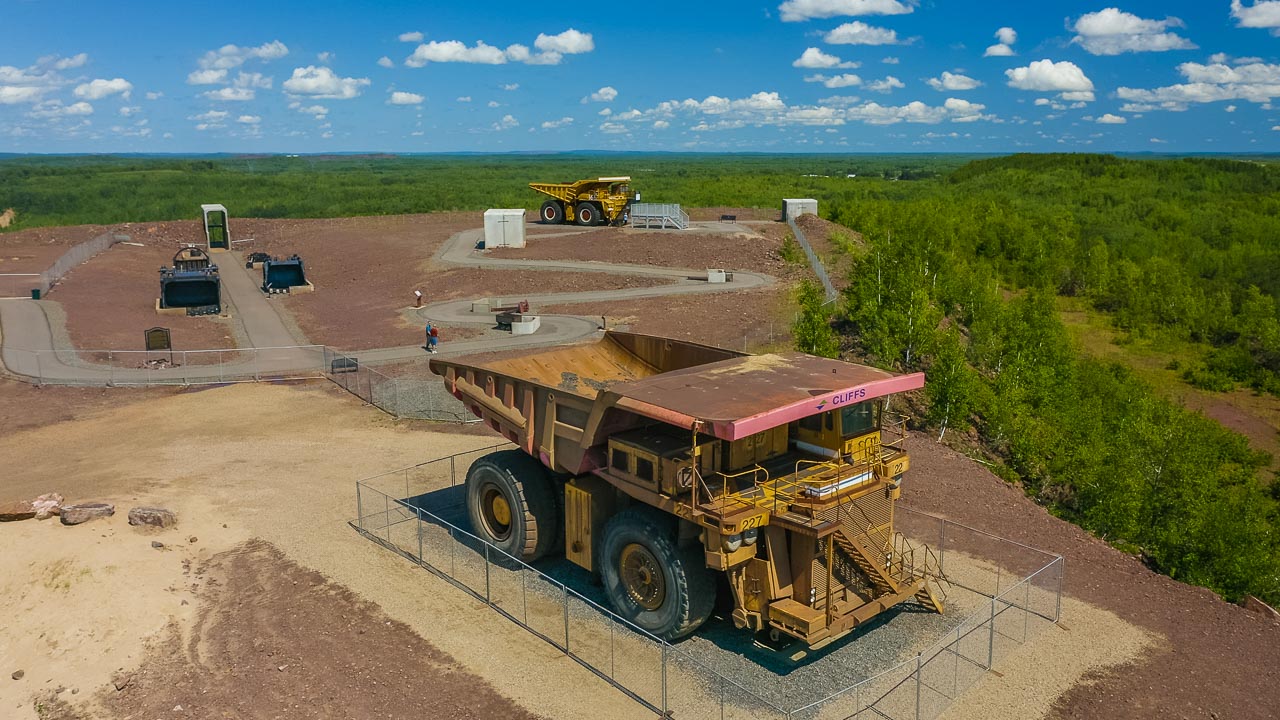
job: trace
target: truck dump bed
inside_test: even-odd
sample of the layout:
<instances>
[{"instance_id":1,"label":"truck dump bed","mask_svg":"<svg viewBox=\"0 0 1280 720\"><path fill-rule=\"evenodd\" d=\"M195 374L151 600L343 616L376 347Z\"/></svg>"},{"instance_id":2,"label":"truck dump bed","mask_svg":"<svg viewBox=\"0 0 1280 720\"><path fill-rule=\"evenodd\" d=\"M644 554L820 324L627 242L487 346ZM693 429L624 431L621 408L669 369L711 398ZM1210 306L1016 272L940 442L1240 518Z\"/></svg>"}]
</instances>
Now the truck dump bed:
<instances>
[{"instance_id":1,"label":"truck dump bed","mask_svg":"<svg viewBox=\"0 0 1280 720\"><path fill-rule=\"evenodd\" d=\"M922 387L923 374L901 376L868 367L796 353L753 355L672 339L611 331L596 342L536 350L508 351L429 361L432 371L445 377L449 390L494 429L539 457L554 470L573 473L590 471L599 461L591 453L617 431L659 422L733 441L834 407ZM568 436L577 437L577 450L564 455L568 445L556 440ZM535 453L535 438L553 446ZM577 430L566 434L557 426L570 425Z\"/></svg>"}]
</instances>

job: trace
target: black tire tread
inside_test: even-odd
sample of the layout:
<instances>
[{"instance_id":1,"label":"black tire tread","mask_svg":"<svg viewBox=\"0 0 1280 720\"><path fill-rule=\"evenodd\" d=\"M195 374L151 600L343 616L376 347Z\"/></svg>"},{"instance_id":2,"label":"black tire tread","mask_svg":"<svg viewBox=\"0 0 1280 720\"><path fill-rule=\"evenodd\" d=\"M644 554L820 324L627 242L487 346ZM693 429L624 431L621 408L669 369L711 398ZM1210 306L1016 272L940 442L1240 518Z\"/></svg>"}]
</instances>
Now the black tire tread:
<instances>
[{"instance_id":1,"label":"black tire tread","mask_svg":"<svg viewBox=\"0 0 1280 720\"><path fill-rule=\"evenodd\" d=\"M531 561L541 558L555 545L559 523L553 484L544 466L532 457L520 450L504 450L489 454L475 461L472 467L485 465L510 478L516 493L517 507L511 508L523 516L525 531L525 541L520 554L522 560Z\"/></svg>"},{"instance_id":2,"label":"black tire tread","mask_svg":"<svg viewBox=\"0 0 1280 720\"><path fill-rule=\"evenodd\" d=\"M642 537L668 545L671 554L678 562L672 573L676 581L676 587L668 590L682 605L677 610L678 622L674 627L657 631L655 635L669 641L678 640L692 633L708 619L713 611L716 597L715 580L705 563L701 545L680 549L676 539L678 519L662 511L646 506L636 506L622 511L609 520L605 530L602 548L608 545L610 536L625 527L637 528ZM622 610L610 597L615 609ZM612 557L606 557L605 562L612 562ZM606 582L606 593L610 589Z\"/></svg>"}]
</instances>

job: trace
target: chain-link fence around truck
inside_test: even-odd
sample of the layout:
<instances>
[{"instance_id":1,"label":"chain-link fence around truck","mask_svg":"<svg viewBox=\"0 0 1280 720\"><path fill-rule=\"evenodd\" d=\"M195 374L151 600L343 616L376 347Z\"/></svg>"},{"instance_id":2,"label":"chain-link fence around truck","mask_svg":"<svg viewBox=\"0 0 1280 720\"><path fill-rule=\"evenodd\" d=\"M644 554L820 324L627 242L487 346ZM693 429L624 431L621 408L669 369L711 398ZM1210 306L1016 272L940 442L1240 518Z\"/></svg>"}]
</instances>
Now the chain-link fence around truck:
<instances>
[{"instance_id":1,"label":"chain-link fence around truck","mask_svg":"<svg viewBox=\"0 0 1280 720\"><path fill-rule=\"evenodd\" d=\"M476 417L459 400L449 393L441 378L431 373L425 360L420 359L379 365L375 368L359 361L358 355L341 353L329 348L325 348L325 375L332 381L368 403L396 417L461 423L478 421Z\"/></svg>"},{"instance_id":2,"label":"chain-link fence around truck","mask_svg":"<svg viewBox=\"0 0 1280 720\"><path fill-rule=\"evenodd\" d=\"M977 600L927 646L894 663L856 677L824 656L814 661L815 673L829 675L819 696L790 696L769 685L768 674L725 671L722 661L687 641L669 644L636 627L596 600L584 585L542 561L534 568L470 534L461 489L467 468L477 458L510 445L500 445L442 458L356 482L357 516L352 524L360 533L430 571L482 601L520 627L552 645L659 717L812 720L847 718L933 719L1012 651L1059 620L1063 558L900 505L899 525L914 538L934 544L957 587ZM871 637L850 639L847 646L853 653ZM775 675L772 682L785 686L786 677Z\"/></svg>"}]
</instances>

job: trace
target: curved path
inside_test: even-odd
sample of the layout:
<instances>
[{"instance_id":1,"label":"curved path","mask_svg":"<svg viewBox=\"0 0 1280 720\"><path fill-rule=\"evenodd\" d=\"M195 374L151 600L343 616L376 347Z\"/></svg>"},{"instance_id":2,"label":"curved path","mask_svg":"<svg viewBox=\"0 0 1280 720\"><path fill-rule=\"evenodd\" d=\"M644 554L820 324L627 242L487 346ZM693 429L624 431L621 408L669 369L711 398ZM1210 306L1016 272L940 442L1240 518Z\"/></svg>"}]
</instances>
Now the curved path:
<instances>
[{"instance_id":1,"label":"curved path","mask_svg":"<svg viewBox=\"0 0 1280 720\"><path fill-rule=\"evenodd\" d=\"M264 296L238 252L228 252L231 263L222 263L224 298L232 314L243 327L250 347L224 351L237 359L220 365L194 365L161 369L123 368L84 361L74 350L56 341L45 305L54 301L12 300L0 301L0 359L10 373L54 383L102 385L213 381L257 375L322 370L325 356L320 346L296 347L301 339L291 334L277 307ZM771 276L760 273L733 271L733 283L712 285L704 280L705 269L669 268L644 265L597 262L493 258L475 250L483 237L483 228L458 232L444 243L434 258L445 264L477 268L590 272L669 279L671 283L649 287L520 296L536 305L591 303L695 293L715 293L767 287L777 281ZM447 343L440 353L455 354L566 343L590 336L599 331L598 316L540 315L541 327L535 334L525 336L501 335ZM422 321L493 326L493 313L471 313L471 300L436 303L411 311ZM402 346L354 352L364 364L423 356L421 346ZM577 234L591 230L567 231L560 233L537 234L530 239Z\"/></svg>"}]
</instances>

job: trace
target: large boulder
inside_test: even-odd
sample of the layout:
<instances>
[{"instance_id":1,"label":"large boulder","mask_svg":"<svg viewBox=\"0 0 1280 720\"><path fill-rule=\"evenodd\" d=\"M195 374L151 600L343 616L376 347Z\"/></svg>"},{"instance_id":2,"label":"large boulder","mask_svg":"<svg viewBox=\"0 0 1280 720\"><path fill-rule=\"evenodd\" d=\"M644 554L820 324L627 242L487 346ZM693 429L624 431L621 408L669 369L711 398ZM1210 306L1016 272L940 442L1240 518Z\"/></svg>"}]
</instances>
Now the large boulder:
<instances>
[{"instance_id":1,"label":"large boulder","mask_svg":"<svg viewBox=\"0 0 1280 720\"><path fill-rule=\"evenodd\" d=\"M163 508L147 507L135 507L130 510L128 514L129 525L140 526L150 526L160 528L167 528L173 526L176 522L176 515L171 511Z\"/></svg>"},{"instance_id":2,"label":"large boulder","mask_svg":"<svg viewBox=\"0 0 1280 720\"><path fill-rule=\"evenodd\" d=\"M0 503L0 521L15 521L29 519L35 517L36 511L31 502L24 500Z\"/></svg>"},{"instance_id":3,"label":"large boulder","mask_svg":"<svg viewBox=\"0 0 1280 720\"><path fill-rule=\"evenodd\" d=\"M55 515L59 515L63 504L65 500L63 496L57 493L47 493L39 496L31 503L35 511L35 518L39 520L43 520Z\"/></svg>"},{"instance_id":4,"label":"large boulder","mask_svg":"<svg viewBox=\"0 0 1280 720\"><path fill-rule=\"evenodd\" d=\"M67 525L75 525L99 518L108 517L114 514L114 506L108 503L94 502L62 506L60 515L62 524Z\"/></svg>"}]
</instances>

